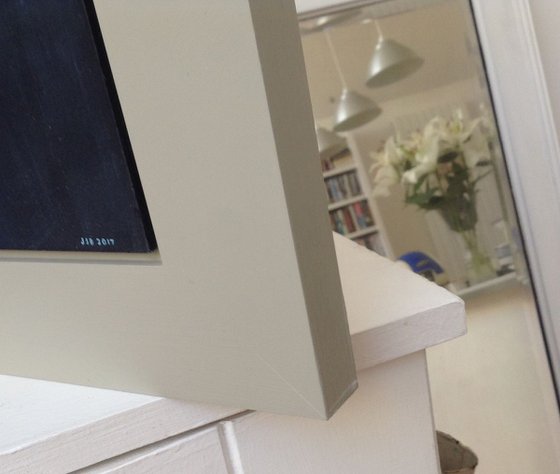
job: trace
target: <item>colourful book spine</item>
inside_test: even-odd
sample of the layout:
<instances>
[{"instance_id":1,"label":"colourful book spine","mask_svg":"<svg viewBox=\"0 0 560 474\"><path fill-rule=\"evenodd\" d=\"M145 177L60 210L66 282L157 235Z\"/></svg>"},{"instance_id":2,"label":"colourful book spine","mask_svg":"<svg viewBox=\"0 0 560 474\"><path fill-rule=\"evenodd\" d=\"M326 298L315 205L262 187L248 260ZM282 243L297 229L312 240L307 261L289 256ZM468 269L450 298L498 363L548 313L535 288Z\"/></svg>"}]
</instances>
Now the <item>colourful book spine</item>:
<instances>
[{"instance_id":1,"label":"colourful book spine","mask_svg":"<svg viewBox=\"0 0 560 474\"><path fill-rule=\"evenodd\" d=\"M353 206L350 206L347 208L350 213L354 224L355 224L355 229L360 228L358 218L357 218L355 210Z\"/></svg>"},{"instance_id":2,"label":"colourful book spine","mask_svg":"<svg viewBox=\"0 0 560 474\"><path fill-rule=\"evenodd\" d=\"M359 204L362 209L365 223L366 223L366 227L368 226L372 226L374 223L369 207L366 201L361 201Z\"/></svg>"},{"instance_id":3,"label":"colourful book spine","mask_svg":"<svg viewBox=\"0 0 560 474\"><path fill-rule=\"evenodd\" d=\"M334 230L338 233L344 235L345 233L344 224L337 212L334 212L332 215L334 220L335 226Z\"/></svg>"},{"instance_id":4,"label":"colourful book spine","mask_svg":"<svg viewBox=\"0 0 560 474\"><path fill-rule=\"evenodd\" d=\"M363 228L367 226L365 222L365 221L362 209L359 202L353 204L353 206L355 213L357 221L358 227Z\"/></svg>"},{"instance_id":5,"label":"colourful book spine","mask_svg":"<svg viewBox=\"0 0 560 474\"><path fill-rule=\"evenodd\" d=\"M356 228L354 223L350 212L348 208L344 208L346 209L343 209L343 214L346 227L349 233L355 232Z\"/></svg>"}]
</instances>

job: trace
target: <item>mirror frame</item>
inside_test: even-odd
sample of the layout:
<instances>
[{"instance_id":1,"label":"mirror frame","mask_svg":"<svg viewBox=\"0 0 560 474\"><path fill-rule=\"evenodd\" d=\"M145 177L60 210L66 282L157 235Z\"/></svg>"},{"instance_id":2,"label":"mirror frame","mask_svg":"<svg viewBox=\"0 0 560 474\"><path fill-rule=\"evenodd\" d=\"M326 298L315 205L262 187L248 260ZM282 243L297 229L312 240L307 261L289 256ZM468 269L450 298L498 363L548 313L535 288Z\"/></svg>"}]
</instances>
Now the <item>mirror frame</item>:
<instances>
[{"instance_id":1,"label":"mirror frame","mask_svg":"<svg viewBox=\"0 0 560 474\"><path fill-rule=\"evenodd\" d=\"M520 223L532 279L557 395L560 378L560 318L555 317L560 310L560 254L557 244L560 240L560 147L552 112L530 7L529 0L470 0L488 78L490 90L499 127L512 190ZM300 19L350 8L380 3L386 0L295 0Z\"/></svg>"},{"instance_id":2,"label":"mirror frame","mask_svg":"<svg viewBox=\"0 0 560 474\"><path fill-rule=\"evenodd\" d=\"M560 239L560 148L530 8L529 0L471 0L482 49L486 63L487 72L518 215L520 221L534 289L554 378L556 382L560 380L560 321L555 316L560 309L560 252L556 246ZM555 383L557 395L559 386Z\"/></svg>"}]
</instances>

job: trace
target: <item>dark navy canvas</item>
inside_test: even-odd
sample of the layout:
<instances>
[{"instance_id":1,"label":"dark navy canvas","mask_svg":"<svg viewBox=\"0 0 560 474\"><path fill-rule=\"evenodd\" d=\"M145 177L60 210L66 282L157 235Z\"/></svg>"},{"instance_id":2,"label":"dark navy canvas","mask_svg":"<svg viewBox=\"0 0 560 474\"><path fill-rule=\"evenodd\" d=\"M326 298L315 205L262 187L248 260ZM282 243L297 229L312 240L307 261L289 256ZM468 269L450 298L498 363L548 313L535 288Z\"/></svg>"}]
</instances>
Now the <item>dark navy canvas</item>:
<instances>
[{"instance_id":1,"label":"dark navy canvas","mask_svg":"<svg viewBox=\"0 0 560 474\"><path fill-rule=\"evenodd\" d=\"M91 2L82 0L1 0L0 10L0 249L136 252L148 252L156 246L119 106Z\"/></svg>"}]
</instances>

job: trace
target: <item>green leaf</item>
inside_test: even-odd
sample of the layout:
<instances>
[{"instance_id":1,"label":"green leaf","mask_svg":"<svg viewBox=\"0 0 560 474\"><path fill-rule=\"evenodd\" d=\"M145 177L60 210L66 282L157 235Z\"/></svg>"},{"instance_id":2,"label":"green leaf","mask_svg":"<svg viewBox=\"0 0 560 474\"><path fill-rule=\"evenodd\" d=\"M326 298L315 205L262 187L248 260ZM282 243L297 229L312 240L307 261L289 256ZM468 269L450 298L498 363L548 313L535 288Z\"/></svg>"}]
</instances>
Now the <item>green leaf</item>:
<instances>
[{"instance_id":1,"label":"green leaf","mask_svg":"<svg viewBox=\"0 0 560 474\"><path fill-rule=\"evenodd\" d=\"M425 192L427 193L417 193L413 195L408 196L406 199L407 203L410 203L422 206L428 203L431 198L433 193L429 192Z\"/></svg>"},{"instance_id":2,"label":"green leaf","mask_svg":"<svg viewBox=\"0 0 560 474\"><path fill-rule=\"evenodd\" d=\"M443 196L436 196L435 193L439 190L436 188L432 188L422 193L416 193L408 195L405 199L407 204L414 204L425 210L430 210L439 208L444 200Z\"/></svg>"},{"instance_id":3,"label":"green leaf","mask_svg":"<svg viewBox=\"0 0 560 474\"><path fill-rule=\"evenodd\" d=\"M424 174L426 175L421 176L417 182L414 186L413 191L415 193L419 190L423 183L425 182L429 175L428 174Z\"/></svg>"},{"instance_id":4,"label":"green leaf","mask_svg":"<svg viewBox=\"0 0 560 474\"><path fill-rule=\"evenodd\" d=\"M475 165L479 167L490 166L492 165L492 161L490 160L481 160Z\"/></svg>"},{"instance_id":5,"label":"green leaf","mask_svg":"<svg viewBox=\"0 0 560 474\"><path fill-rule=\"evenodd\" d=\"M464 176L468 176L468 172L467 168L463 166L459 163L456 161L454 161L452 165L452 169L455 174L458 175Z\"/></svg>"},{"instance_id":6,"label":"green leaf","mask_svg":"<svg viewBox=\"0 0 560 474\"><path fill-rule=\"evenodd\" d=\"M441 208L444 202L444 198L441 196L433 196L429 201L424 207L427 210L435 210Z\"/></svg>"},{"instance_id":7,"label":"green leaf","mask_svg":"<svg viewBox=\"0 0 560 474\"><path fill-rule=\"evenodd\" d=\"M447 163L453 161L458 155L459 154L455 151L451 151L449 152L444 154L438 157L438 163Z\"/></svg>"},{"instance_id":8,"label":"green leaf","mask_svg":"<svg viewBox=\"0 0 560 474\"><path fill-rule=\"evenodd\" d=\"M477 183L484 178L492 173L492 170L490 170L473 180L473 185Z\"/></svg>"}]
</instances>

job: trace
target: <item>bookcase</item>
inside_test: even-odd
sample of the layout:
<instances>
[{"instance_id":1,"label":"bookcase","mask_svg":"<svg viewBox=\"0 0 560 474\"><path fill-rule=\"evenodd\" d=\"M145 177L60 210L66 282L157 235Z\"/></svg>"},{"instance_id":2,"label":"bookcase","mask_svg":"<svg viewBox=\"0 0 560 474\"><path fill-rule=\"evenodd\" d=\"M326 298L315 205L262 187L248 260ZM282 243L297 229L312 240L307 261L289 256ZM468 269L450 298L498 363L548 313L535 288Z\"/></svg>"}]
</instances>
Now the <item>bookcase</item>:
<instances>
[{"instance_id":1,"label":"bookcase","mask_svg":"<svg viewBox=\"0 0 560 474\"><path fill-rule=\"evenodd\" d=\"M383 255L387 254L385 245L368 197L370 193L369 188L349 148L345 149L338 153L321 159L322 171L329 203L328 208L332 230L379 254Z\"/></svg>"}]
</instances>

